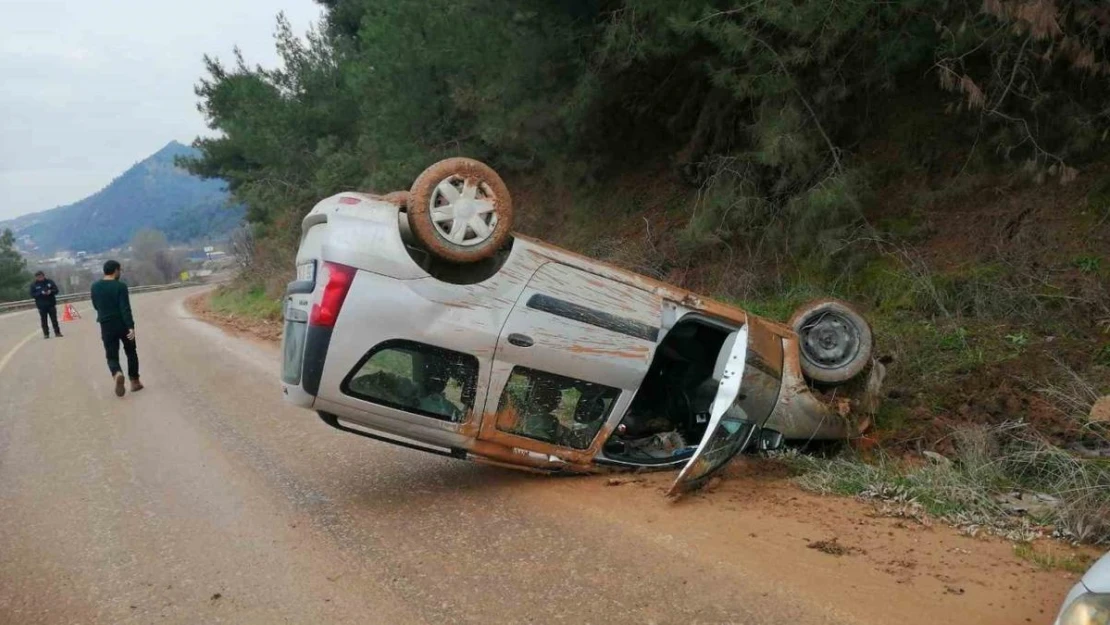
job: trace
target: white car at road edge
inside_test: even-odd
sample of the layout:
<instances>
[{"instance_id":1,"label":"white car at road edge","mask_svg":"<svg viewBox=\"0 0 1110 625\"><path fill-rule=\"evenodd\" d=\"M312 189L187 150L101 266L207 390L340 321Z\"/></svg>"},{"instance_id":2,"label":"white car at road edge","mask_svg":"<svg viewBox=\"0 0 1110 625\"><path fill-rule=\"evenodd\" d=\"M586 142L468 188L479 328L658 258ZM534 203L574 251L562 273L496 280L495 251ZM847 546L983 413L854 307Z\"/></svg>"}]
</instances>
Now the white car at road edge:
<instances>
[{"instance_id":1,"label":"white car at road edge","mask_svg":"<svg viewBox=\"0 0 1110 625\"><path fill-rule=\"evenodd\" d=\"M670 492L676 495L698 487L745 449L773 450L786 441L838 440L859 435L877 409L885 368L874 356L873 332L865 318L846 303L824 297L800 306L789 324L780 324L731 305L511 232L513 206L506 184L490 167L470 159L452 158L433 165L417 178L410 191L379 196L347 191L320 201L304 219L296 264L297 279L288 285L284 306L282 389L289 403L315 411L325 423L344 432L444 456L533 471L585 473L626 469L682 469Z\"/></svg>"},{"instance_id":2,"label":"white car at road edge","mask_svg":"<svg viewBox=\"0 0 1110 625\"><path fill-rule=\"evenodd\" d=\"M1095 563L1069 593L1056 620L1054 625L1110 625L1110 552Z\"/></svg>"}]
</instances>

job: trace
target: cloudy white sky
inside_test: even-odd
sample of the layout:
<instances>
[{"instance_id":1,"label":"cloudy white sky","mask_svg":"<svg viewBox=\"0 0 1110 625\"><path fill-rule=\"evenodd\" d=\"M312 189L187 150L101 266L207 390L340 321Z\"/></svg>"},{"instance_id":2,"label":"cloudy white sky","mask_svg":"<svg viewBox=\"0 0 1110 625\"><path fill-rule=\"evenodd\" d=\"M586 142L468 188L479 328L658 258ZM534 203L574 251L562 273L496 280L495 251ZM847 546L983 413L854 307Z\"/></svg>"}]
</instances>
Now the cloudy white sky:
<instances>
[{"instance_id":1,"label":"cloudy white sky","mask_svg":"<svg viewBox=\"0 0 1110 625\"><path fill-rule=\"evenodd\" d=\"M0 220L71 203L101 189L114 177L174 139L186 143L208 131L197 109L193 86L203 72L203 53L230 60L233 46L238 45L249 62L272 66L276 61L272 37L277 13L283 10L298 32L303 32L320 16L320 7L310 0L0 0Z\"/></svg>"}]
</instances>

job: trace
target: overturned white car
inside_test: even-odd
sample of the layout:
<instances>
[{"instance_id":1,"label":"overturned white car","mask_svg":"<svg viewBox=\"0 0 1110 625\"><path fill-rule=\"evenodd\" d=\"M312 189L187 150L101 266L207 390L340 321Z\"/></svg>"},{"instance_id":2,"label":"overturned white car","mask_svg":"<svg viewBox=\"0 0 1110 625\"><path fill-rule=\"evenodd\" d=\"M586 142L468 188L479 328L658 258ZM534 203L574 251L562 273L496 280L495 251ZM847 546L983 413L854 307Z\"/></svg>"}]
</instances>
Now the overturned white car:
<instances>
[{"instance_id":1,"label":"overturned white car","mask_svg":"<svg viewBox=\"0 0 1110 625\"><path fill-rule=\"evenodd\" d=\"M348 191L323 200L304 219L295 280L289 285L285 301L283 388L289 402L316 411L325 422L345 431L433 453L532 470L588 472L610 467L683 467L672 492L693 488L743 449L777 447L785 439L835 439L857 434L860 417L874 410L884 368L872 360L872 333L864 318L844 303L825 299L800 308L789 327L510 231L513 209L509 192L495 172L479 162L459 158L436 163L420 176L410 191L383 196Z\"/></svg>"}]
</instances>

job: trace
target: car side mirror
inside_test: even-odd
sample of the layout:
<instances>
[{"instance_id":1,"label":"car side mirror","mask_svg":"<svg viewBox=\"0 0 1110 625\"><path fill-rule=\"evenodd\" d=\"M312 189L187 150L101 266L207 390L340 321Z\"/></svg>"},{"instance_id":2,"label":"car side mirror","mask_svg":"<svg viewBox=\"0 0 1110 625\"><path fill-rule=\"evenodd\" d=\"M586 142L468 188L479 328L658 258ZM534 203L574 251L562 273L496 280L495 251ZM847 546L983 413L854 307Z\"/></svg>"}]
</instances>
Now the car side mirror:
<instances>
[{"instance_id":1,"label":"car side mirror","mask_svg":"<svg viewBox=\"0 0 1110 625\"><path fill-rule=\"evenodd\" d=\"M761 428L758 439L759 450L765 452L778 451L784 444L784 437L782 433L768 428Z\"/></svg>"}]
</instances>

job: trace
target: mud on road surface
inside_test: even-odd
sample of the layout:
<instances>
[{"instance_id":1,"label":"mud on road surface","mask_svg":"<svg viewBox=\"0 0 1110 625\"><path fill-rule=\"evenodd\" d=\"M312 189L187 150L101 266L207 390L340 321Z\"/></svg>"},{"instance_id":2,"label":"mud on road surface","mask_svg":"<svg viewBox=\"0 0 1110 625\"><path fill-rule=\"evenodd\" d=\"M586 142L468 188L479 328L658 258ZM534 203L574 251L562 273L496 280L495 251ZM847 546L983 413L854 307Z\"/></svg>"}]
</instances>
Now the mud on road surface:
<instances>
[{"instance_id":1,"label":"mud on road surface","mask_svg":"<svg viewBox=\"0 0 1110 625\"><path fill-rule=\"evenodd\" d=\"M672 473L554 479L440 458L335 432L308 413L283 404L277 379L279 355L275 345L233 336L193 317L179 292L135 297L145 390L120 400L112 396L94 325L87 320L68 325L66 339L20 343L32 329L15 320L0 324L0 355L15 350L0 378L0 623L552 623L937 623L1048 623L1075 575L1042 571L1017 558L1005 541L967 538L948 528L876 516L874 508L852 500L818 497L798 491L775 465L742 459L706 490L674 502L662 496Z\"/></svg>"},{"instance_id":2,"label":"mud on road surface","mask_svg":"<svg viewBox=\"0 0 1110 625\"><path fill-rule=\"evenodd\" d=\"M875 506L849 498L823 497L802 491L791 482L785 467L771 461L743 458L736 460L704 490L673 503L662 496L674 477L667 473L573 479L533 478L520 495L547 507L562 507L620 527L660 553L661 562L673 558L692 558L710 568L729 570L768 593L788 592L864 623L974 623L978 624L1051 623L1062 599L1079 575L1058 571L1045 571L1015 556L1011 543L991 537L973 538L947 526L886 515ZM1071 553L1071 548L1059 544L1058 550Z\"/></svg>"}]
</instances>

